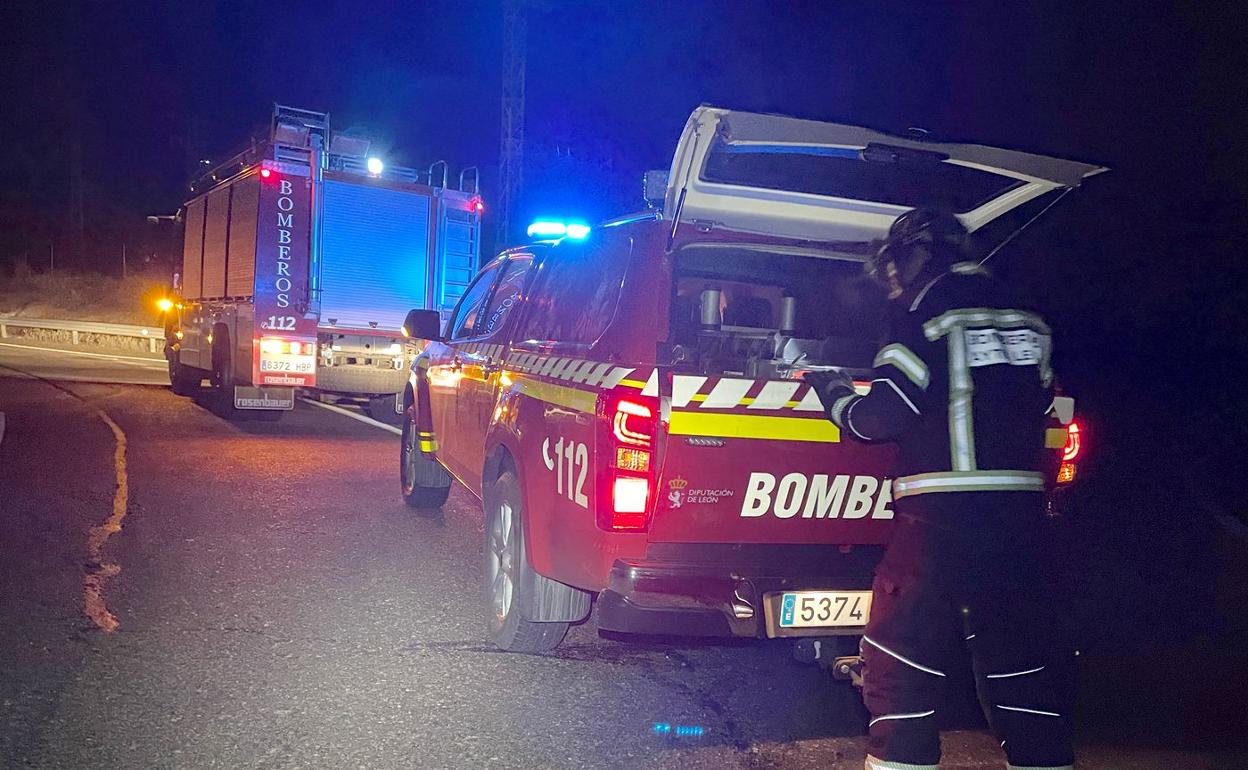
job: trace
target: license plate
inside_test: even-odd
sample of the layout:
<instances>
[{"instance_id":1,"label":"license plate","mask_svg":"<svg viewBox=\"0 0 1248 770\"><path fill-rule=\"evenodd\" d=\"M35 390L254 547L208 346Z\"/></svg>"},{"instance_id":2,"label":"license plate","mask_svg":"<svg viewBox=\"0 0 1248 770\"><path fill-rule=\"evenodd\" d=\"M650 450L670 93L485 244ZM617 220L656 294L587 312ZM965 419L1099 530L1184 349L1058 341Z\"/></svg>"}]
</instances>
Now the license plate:
<instances>
[{"instance_id":1,"label":"license plate","mask_svg":"<svg viewBox=\"0 0 1248 770\"><path fill-rule=\"evenodd\" d=\"M808 591L783 593L778 624L783 628L838 627L865 626L868 621L872 595L870 591Z\"/></svg>"},{"instance_id":2,"label":"license plate","mask_svg":"<svg viewBox=\"0 0 1248 770\"><path fill-rule=\"evenodd\" d=\"M313 371L315 367L315 358L300 356L301 357L288 356L280 358L261 357L259 369L263 372L286 372L307 373Z\"/></svg>"}]
</instances>

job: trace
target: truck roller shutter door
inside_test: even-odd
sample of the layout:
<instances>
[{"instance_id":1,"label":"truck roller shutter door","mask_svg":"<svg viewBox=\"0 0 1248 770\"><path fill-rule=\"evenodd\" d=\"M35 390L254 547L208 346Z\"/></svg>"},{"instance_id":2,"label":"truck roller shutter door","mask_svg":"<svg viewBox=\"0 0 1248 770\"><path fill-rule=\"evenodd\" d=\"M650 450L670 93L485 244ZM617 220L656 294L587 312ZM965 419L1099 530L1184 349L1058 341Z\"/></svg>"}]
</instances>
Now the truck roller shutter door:
<instances>
[{"instance_id":1,"label":"truck roller shutter door","mask_svg":"<svg viewBox=\"0 0 1248 770\"><path fill-rule=\"evenodd\" d=\"M253 176L238 181L233 186L233 199L231 205L229 239L229 257L226 281L226 296L235 297L254 296L256 236L259 194L259 179Z\"/></svg>"},{"instance_id":2,"label":"truck roller shutter door","mask_svg":"<svg viewBox=\"0 0 1248 770\"><path fill-rule=\"evenodd\" d=\"M229 218L230 188L226 187L211 191L207 196L206 223L204 231L204 251L202 285L202 296L209 298L225 296L225 272L227 255Z\"/></svg>"},{"instance_id":3,"label":"truck roller shutter door","mask_svg":"<svg viewBox=\"0 0 1248 770\"><path fill-rule=\"evenodd\" d=\"M199 299L202 295L202 277L203 241L205 214L205 198L201 197L187 204L184 219L184 245L182 279L182 295L189 299Z\"/></svg>"},{"instance_id":4,"label":"truck roller shutter door","mask_svg":"<svg viewBox=\"0 0 1248 770\"><path fill-rule=\"evenodd\" d=\"M429 260L429 197L421 193L328 180L323 183L324 210L322 226L321 283L321 325L342 328L379 329L397 332L409 309L425 307Z\"/></svg>"}]
</instances>

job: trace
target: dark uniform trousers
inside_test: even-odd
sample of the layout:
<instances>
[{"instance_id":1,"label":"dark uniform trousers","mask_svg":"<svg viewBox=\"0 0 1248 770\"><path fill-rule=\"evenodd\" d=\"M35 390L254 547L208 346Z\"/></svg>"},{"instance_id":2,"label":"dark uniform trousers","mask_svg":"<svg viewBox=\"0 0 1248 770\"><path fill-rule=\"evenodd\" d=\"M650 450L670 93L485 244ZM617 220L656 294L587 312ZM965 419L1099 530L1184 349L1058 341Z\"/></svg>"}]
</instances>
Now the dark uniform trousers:
<instances>
[{"instance_id":1,"label":"dark uniform trousers","mask_svg":"<svg viewBox=\"0 0 1248 770\"><path fill-rule=\"evenodd\" d=\"M877 572L870 619L861 647L864 664L864 699L871 715L867 769L918 770L937 767L940 755L938 720L951 657L970 652L979 699L990 726L1002 744L1011 768L1064 768L1073 766L1070 709L1073 698L1073 651L1064 643L1041 492L933 492L896 500L897 521L892 542Z\"/></svg>"}]
</instances>

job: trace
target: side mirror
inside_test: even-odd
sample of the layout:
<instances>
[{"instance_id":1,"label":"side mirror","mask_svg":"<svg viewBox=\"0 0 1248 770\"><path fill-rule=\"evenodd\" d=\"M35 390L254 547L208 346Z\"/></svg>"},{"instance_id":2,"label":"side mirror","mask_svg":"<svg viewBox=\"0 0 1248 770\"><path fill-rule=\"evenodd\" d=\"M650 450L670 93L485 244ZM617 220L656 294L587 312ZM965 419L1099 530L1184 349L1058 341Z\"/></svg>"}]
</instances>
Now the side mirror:
<instances>
[{"instance_id":1,"label":"side mirror","mask_svg":"<svg viewBox=\"0 0 1248 770\"><path fill-rule=\"evenodd\" d=\"M405 319L402 330L405 337L415 339L441 340L441 320L438 312L434 310L422 309L411 309Z\"/></svg>"},{"instance_id":2,"label":"side mirror","mask_svg":"<svg viewBox=\"0 0 1248 770\"><path fill-rule=\"evenodd\" d=\"M643 194L648 207L655 209L663 209L669 181L669 170L651 170L645 172L643 178Z\"/></svg>"}]
</instances>

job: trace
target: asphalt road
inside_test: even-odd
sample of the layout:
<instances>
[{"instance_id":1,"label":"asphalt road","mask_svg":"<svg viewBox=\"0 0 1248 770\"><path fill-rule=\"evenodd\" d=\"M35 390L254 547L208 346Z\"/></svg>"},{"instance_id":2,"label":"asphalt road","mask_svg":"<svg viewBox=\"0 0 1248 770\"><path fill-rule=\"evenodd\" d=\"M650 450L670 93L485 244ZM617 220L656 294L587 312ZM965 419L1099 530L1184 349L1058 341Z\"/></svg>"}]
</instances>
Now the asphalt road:
<instances>
[{"instance_id":1,"label":"asphalt road","mask_svg":"<svg viewBox=\"0 0 1248 770\"><path fill-rule=\"evenodd\" d=\"M141 355L133 351L112 351L106 348L64 345L41 341L29 341L15 336L0 341L0 364L60 381L71 382L100 382L168 385L167 365L163 357ZM14 374L10 368L7 373Z\"/></svg>"},{"instance_id":2,"label":"asphalt road","mask_svg":"<svg viewBox=\"0 0 1248 770\"><path fill-rule=\"evenodd\" d=\"M0 767L73 768L754 768L861 767L865 717L855 690L793 660L785 643L714 645L600 638L591 622L573 629L563 647L548 657L498 653L485 642L479 587L482 516L476 501L457 488L441 517L419 517L397 496L395 435L302 403L279 423L229 423L165 388L0 378L0 406L7 423L0 454ZM1239 757L1213 758L1235 735L1187 746L1166 729L1139 729L1141 714L1176 722L1164 696L1149 697L1127 658L1086 658L1096 690L1080 750L1084 768L1245 768ZM967 709L954 706L946 734L948 768L1002 767L1000 753ZM654 734L655 722L703 727L702 737L673 739ZM1232 677L1213 703L1242 713L1243 691ZM118 497L119 459L124 455L125 494Z\"/></svg>"}]
</instances>

